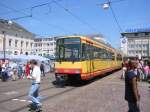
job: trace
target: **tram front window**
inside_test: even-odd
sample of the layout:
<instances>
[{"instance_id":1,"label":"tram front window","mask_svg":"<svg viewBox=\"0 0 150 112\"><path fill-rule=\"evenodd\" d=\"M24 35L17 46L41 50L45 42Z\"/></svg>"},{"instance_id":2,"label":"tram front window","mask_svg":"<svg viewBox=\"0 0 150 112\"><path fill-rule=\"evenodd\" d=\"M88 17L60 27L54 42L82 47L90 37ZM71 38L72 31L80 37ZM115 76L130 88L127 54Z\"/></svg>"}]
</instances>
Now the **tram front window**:
<instances>
[{"instance_id":1,"label":"tram front window","mask_svg":"<svg viewBox=\"0 0 150 112\"><path fill-rule=\"evenodd\" d=\"M80 38L61 38L63 39L59 39L57 40L56 51L56 60L59 61L79 61L80 59Z\"/></svg>"}]
</instances>

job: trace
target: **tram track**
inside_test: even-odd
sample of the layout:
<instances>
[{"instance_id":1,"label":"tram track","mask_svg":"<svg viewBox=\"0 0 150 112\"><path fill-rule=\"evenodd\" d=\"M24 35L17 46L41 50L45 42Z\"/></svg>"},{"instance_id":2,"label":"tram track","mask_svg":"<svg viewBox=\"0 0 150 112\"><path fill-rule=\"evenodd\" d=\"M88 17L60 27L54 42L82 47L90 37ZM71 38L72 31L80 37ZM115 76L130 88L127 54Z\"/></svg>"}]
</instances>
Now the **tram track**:
<instances>
[{"instance_id":1,"label":"tram track","mask_svg":"<svg viewBox=\"0 0 150 112\"><path fill-rule=\"evenodd\" d=\"M17 88L16 85L12 85L11 88L11 90L9 86L4 87L0 87L0 88L4 88L9 87L5 90L0 90L1 93L8 92L12 90L13 91L23 88L26 84L27 89L28 88L31 86L31 82L27 81L28 82L23 82L18 85L17 84ZM41 84L43 85L48 84L46 83L48 82L44 82L44 83Z\"/></svg>"},{"instance_id":2,"label":"tram track","mask_svg":"<svg viewBox=\"0 0 150 112\"><path fill-rule=\"evenodd\" d=\"M11 100L13 99L17 99L22 97L27 96L28 93L24 93L26 94L22 94L16 97L11 97L11 98L0 101L0 104ZM44 88L40 90L42 92L50 89L57 88L53 86L54 87L50 87Z\"/></svg>"},{"instance_id":3,"label":"tram track","mask_svg":"<svg viewBox=\"0 0 150 112\"><path fill-rule=\"evenodd\" d=\"M71 87L73 88L69 88L60 92L60 91L52 95L50 95L44 98L42 102L52 99L67 93L68 92L72 91L78 88L76 87ZM23 106L14 110L10 111L13 112L19 112L27 108L26 104L25 106ZM57 87L56 89L58 89Z\"/></svg>"}]
</instances>

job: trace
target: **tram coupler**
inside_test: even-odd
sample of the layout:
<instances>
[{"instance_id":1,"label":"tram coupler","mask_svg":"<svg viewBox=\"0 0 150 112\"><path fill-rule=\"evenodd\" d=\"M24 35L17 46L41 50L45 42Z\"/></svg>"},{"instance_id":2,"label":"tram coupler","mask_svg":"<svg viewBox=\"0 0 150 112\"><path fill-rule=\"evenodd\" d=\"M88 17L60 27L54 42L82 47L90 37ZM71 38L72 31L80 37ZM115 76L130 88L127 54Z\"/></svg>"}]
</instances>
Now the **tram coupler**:
<instances>
[{"instance_id":1,"label":"tram coupler","mask_svg":"<svg viewBox=\"0 0 150 112\"><path fill-rule=\"evenodd\" d=\"M65 74L55 74L56 82L58 86L64 87L66 82L68 78L69 77Z\"/></svg>"}]
</instances>

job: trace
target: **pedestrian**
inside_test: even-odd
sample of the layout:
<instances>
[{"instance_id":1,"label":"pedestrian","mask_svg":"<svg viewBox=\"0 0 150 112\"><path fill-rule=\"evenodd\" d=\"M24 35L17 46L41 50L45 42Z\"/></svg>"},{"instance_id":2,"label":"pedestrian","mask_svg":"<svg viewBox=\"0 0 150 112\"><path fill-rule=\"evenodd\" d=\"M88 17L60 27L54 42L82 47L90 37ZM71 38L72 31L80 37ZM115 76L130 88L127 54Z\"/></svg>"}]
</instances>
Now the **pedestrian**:
<instances>
[{"instance_id":1,"label":"pedestrian","mask_svg":"<svg viewBox=\"0 0 150 112\"><path fill-rule=\"evenodd\" d=\"M145 61L144 70L144 79L146 82L149 74L149 67L147 63Z\"/></svg>"},{"instance_id":2,"label":"pedestrian","mask_svg":"<svg viewBox=\"0 0 150 112\"><path fill-rule=\"evenodd\" d=\"M127 65L128 61L124 61L122 64L122 72L121 79L124 79L125 77L125 73L127 69Z\"/></svg>"},{"instance_id":3,"label":"pedestrian","mask_svg":"<svg viewBox=\"0 0 150 112\"><path fill-rule=\"evenodd\" d=\"M17 80L17 72L18 74L17 67L18 69L17 64L15 61L12 65L12 72L13 70L12 76L12 80L15 81Z\"/></svg>"},{"instance_id":4,"label":"pedestrian","mask_svg":"<svg viewBox=\"0 0 150 112\"><path fill-rule=\"evenodd\" d=\"M3 82L7 81L7 76L8 78L6 70L7 69L6 66L5 60L2 61L2 67L1 65L2 69L1 67L2 71L1 69L2 74L1 72L2 76L2 80Z\"/></svg>"},{"instance_id":5,"label":"pedestrian","mask_svg":"<svg viewBox=\"0 0 150 112\"><path fill-rule=\"evenodd\" d=\"M22 79L26 77L26 72L25 74L26 66L24 63L22 67L23 74L22 75Z\"/></svg>"},{"instance_id":6,"label":"pedestrian","mask_svg":"<svg viewBox=\"0 0 150 112\"><path fill-rule=\"evenodd\" d=\"M40 68L42 76L46 77L45 76L45 71L44 62L42 61L41 65L40 63Z\"/></svg>"},{"instance_id":7,"label":"pedestrian","mask_svg":"<svg viewBox=\"0 0 150 112\"><path fill-rule=\"evenodd\" d=\"M30 74L30 62L28 61L25 68L26 77L28 77Z\"/></svg>"},{"instance_id":8,"label":"pedestrian","mask_svg":"<svg viewBox=\"0 0 150 112\"><path fill-rule=\"evenodd\" d=\"M2 65L0 61L0 80L2 77Z\"/></svg>"},{"instance_id":9,"label":"pedestrian","mask_svg":"<svg viewBox=\"0 0 150 112\"><path fill-rule=\"evenodd\" d=\"M139 60L137 63L137 71L140 76L140 80L144 80L144 78L143 67L142 65Z\"/></svg>"},{"instance_id":10,"label":"pedestrian","mask_svg":"<svg viewBox=\"0 0 150 112\"><path fill-rule=\"evenodd\" d=\"M138 82L138 76L135 72L136 67L137 69L137 64L136 62L131 60L131 61L128 62L128 67L127 71L125 75L125 99L128 103L129 111L127 112L140 112L139 104L140 100L140 96L139 94L137 80Z\"/></svg>"},{"instance_id":11,"label":"pedestrian","mask_svg":"<svg viewBox=\"0 0 150 112\"><path fill-rule=\"evenodd\" d=\"M33 69L32 74L27 77L27 78L32 80L32 84L30 89L29 92L28 96L29 98L32 102L32 104L28 106L30 106L31 107L33 106L37 109L35 110L39 110L40 109L42 104L41 103L40 101L41 97L39 95L39 91L41 80L41 75L40 66L39 68L38 64L36 60L31 60L30 64L32 69Z\"/></svg>"},{"instance_id":12,"label":"pedestrian","mask_svg":"<svg viewBox=\"0 0 150 112\"><path fill-rule=\"evenodd\" d=\"M22 79L23 73L23 69L21 64L19 64L18 69L18 78L21 79Z\"/></svg>"}]
</instances>

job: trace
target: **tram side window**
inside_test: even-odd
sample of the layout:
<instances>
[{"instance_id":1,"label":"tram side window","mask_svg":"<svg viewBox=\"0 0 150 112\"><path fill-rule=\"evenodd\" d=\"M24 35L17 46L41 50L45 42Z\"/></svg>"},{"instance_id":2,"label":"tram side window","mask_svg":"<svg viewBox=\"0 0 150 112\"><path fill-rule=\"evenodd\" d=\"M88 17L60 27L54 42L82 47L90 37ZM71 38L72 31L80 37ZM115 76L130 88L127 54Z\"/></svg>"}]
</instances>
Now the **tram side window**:
<instances>
[{"instance_id":1,"label":"tram side window","mask_svg":"<svg viewBox=\"0 0 150 112\"><path fill-rule=\"evenodd\" d=\"M102 51L103 52L102 59L107 59L107 52L104 48Z\"/></svg>"},{"instance_id":2,"label":"tram side window","mask_svg":"<svg viewBox=\"0 0 150 112\"><path fill-rule=\"evenodd\" d=\"M103 59L104 55L103 49L99 48L98 49L98 57L99 59Z\"/></svg>"},{"instance_id":3,"label":"tram side window","mask_svg":"<svg viewBox=\"0 0 150 112\"><path fill-rule=\"evenodd\" d=\"M112 56L110 52L108 50L107 53L107 59L111 60L112 58Z\"/></svg>"},{"instance_id":4,"label":"tram side window","mask_svg":"<svg viewBox=\"0 0 150 112\"><path fill-rule=\"evenodd\" d=\"M59 51L60 49L59 53L60 51L60 58L62 59L64 56L64 47L62 46L61 45Z\"/></svg>"},{"instance_id":5,"label":"tram side window","mask_svg":"<svg viewBox=\"0 0 150 112\"><path fill-rule=\"evenodd\" d=\"M87 52L86 53L87 59L93 59L94 49L94 47L90 45L86 45L86 50Z\"/></svg>"},{"instance_id":6,"label":"tram side window","mask_svg":"<svg viewBox=\"0 0 150 112\"><path fill-rule=\"evenodd\" d=\"M100 53L100 49L95 47L94 46L94 50L93 57L95 59L99 59L100 58L99 51Z\"/></svg>"},{"instance_id":7,"label":"tram side window","mask_svg":"<svg viewBox=\"0 0 150 112\"><path fill-rule=\"evenodd\" d=\"M122 59L122 57L119 53L117 56L117 60L121 61Z\"/></svg>"},{"instance_id":8,"label":"tram side window","mask_svg":"<svg viewBox=\"0 0 150 112\"><path fill-rule=\"evenodd\" d=\"M108 51L107 54L108 52L108 58L106 59L113 60L115 59L114 54L114 53Z\"/></svg>"},{"instance_id":9,"label":"tram side window","mask_svg":"<svg viewBox=\"0 0 150 112\"><path fill-rule=\"evenodd\" d=\"M112 53L112 60L115 60L115 55L116 54Z\"/></svg>"},{"instance_id":10,"label":"tram side window","mask_svg":"<svg viewBox=\"0 0 150 112\"><path fill-rule=\"evenodd\" d=\"M86 50L86 44L83 43L82 46L82 60L86 60L87 59Z\"/></svg>"},{"instance_id":11,"label":"tram side window","mask_svg":"<svg viewBox=\"0 0 150 112\"><path fill-rule=\"evenodd\" d=\"M93 49L95 49L91 46L83 43L82 46L82 60L94 59L93 58L94 53L93 55L94 52Z\"/></svg>"}]
</instances>

